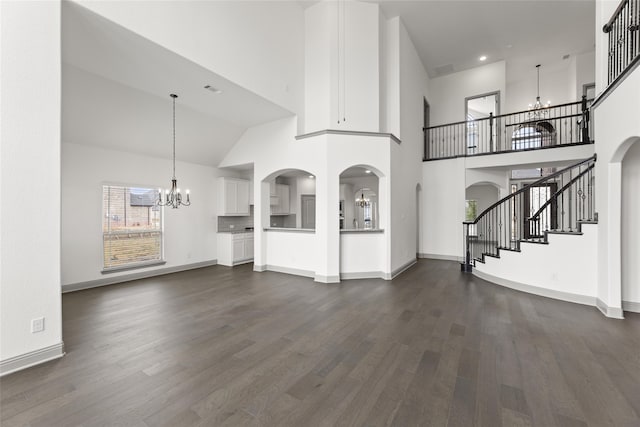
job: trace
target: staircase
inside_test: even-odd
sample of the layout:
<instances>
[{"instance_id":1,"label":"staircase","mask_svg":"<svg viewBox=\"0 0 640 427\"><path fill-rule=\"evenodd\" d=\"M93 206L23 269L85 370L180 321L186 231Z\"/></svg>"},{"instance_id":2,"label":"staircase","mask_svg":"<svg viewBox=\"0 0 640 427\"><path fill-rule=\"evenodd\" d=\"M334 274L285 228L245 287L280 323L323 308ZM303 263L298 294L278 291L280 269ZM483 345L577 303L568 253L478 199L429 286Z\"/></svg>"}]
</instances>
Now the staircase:
<instances>
[{"instance_id":1,"label":"staircase","mask_svg":"<svg viewBox=\"0 0 640 427\"><path fill-rule=\"evenodd\" d=\"M462 271L471 272L478 262L485 263L485 257L500 258L500 251L509 251L520 252L522 243L548 244L549 234L561 234L565 235L582 234L583 224L597 224L597 215L595 211L595 168L596 155L558 171L522 188L497 202L484 211L473 221L464 222L464 261L461 265Z\"/></svg>"}]
</instances>

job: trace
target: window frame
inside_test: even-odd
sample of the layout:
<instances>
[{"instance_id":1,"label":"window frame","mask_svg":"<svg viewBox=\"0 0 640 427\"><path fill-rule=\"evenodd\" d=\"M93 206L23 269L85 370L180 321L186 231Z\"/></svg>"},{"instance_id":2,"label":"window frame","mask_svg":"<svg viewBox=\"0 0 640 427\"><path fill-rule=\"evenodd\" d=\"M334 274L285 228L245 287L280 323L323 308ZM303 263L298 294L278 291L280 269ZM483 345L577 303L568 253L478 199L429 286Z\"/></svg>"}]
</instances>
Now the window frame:
<instances>
[{"instance_id":1,"label":"window frame","mask_svg":"<svg viewBox=\"0 0 640 427\"><path fill-rule=\"evenodd\" d=\"M125 264L114 266L105 266L105 237L108 235L115 235L116 233L112 231L109 225L109 231L105 231L104 226L104 220L107 213L105 210L105 192L107 188L124 188L128 189L130 194L131 189L141 189L153 191L154 195L158 191L157 186L108 182L103 182L101 185L101 218L102 248L101 252L102 262L102 266L101 273L104 274L144 268L166 264L165 255L165 229L165 212L163 206L158 206L160 219L158 230L134 231L130 233L160 233L160 246L158 259L130 262Z\"/></svg>"}]
</instances>

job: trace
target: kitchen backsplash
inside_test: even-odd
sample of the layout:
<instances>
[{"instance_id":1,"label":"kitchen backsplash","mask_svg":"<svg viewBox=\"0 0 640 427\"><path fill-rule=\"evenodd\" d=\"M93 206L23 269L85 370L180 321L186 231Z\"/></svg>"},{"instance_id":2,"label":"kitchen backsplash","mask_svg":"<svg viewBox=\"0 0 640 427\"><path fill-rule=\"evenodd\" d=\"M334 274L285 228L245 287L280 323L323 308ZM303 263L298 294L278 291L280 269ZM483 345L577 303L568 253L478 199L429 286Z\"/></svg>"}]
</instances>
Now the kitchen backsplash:
<instances>
[{"instance_id":1,"label":"kitchen backsplash","mask_svg":"<svg viewBox=\"0 0 640 427\"><path fill-rule=\"evenodd\" d=\"M242 230L247 227L254 227L254 218L253 214L254 210L254 206L252 204L250 207L250 216L218 216L218 232Z\"/></svg>"},{"instance_id":2,"label":"kitchen backsplash","mask_svg":"<svg viewBox=\"0 0 640 427\"><path fill-rule=\"evenodd\" d=\"M296 228L296 216L294 213L289 215L274 215L270 216L270 227L291 228Z\"/></svg>"}]
</instances>

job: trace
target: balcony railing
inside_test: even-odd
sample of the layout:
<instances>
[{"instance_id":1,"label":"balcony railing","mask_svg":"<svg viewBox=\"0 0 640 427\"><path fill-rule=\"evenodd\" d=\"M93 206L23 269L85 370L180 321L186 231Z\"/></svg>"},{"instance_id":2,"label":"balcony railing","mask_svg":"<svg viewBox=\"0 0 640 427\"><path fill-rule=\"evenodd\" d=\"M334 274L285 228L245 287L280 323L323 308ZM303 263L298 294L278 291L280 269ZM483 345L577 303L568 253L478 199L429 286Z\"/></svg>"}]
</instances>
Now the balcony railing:
<instances>
[{"instance_id":1,"label":"balcony railing","mask_svg":"<svg viewBox=\"0 0 640 427\"><path fill-rule=\"evenodd\" d=\"M608 34L608 85L612 84L615 80L640 59L640 0L623 0L620 4L607 24L603 27L603 31Z\"/></svg>"},{"instance_id":2,"label":"balcony railing","mask_svg":"<svg viewBox=\"0 0 640 427\"><path fill-rule=\"evenodd\" d=\"M534 110L487 117L478 120L466 121L424 128L424 160L431 160L447 158L540 149L567 145L591 143L593 134L590 106L592 101L584 98L580 101Z\"/></svg>"}]
</instances>

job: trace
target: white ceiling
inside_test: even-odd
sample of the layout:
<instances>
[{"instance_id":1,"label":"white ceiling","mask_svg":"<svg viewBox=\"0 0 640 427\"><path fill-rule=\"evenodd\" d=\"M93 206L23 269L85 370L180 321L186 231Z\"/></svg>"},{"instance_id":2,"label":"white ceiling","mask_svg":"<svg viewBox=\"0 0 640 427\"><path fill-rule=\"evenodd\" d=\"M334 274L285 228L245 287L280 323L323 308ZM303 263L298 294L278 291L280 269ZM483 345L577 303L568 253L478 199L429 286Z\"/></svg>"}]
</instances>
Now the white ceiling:
<instances>
[{"instance_id":1,"label":"white ceiling","mask_svg":"<svg viewBox=\"0 0 640 427\"><path fill-rule=\"evenodd\" d=\"M246 128L292 115L292 113L202 67L71 2L63 2L62 25L63 92L63 141L88 144L164 157L171 156L171 92L179 95L176 101L177 159L203 164L217 165ZM203 88L207 84L222 90L222 94L215 94Z\"/></svg>"},{"instance_id":2,"label":"white ceiling","mask_svg":"<svg viewBox=\"0 0 640 427\"><path fill-rule=\"evenodd\" d=\"M171 93L177 93L177 159L216 166L248 127L285 117L292 113L204 68L101 17L72 2L62 2L63 104L63 141L89 144L165 157L170 157ZM380 4L383 14L388 18L400 15L429 75L433 77L501 60L508 60L508 77L532 70L537 63L559 62L565 54L573 55L593 50L595 33L595 0L573 0L437 1L369 0ZM208 83L224 92L216 95L202 88ZM298 5L305 7L316 2L299 0ZM489 57L485 63L478 61L480 54Z\"/></svg>"},{"instance_id":3,"label":"white ceiling","mask_svg":"<svg viewBox=\"0 0 640 427\"><path fill-rule=\"evenodd\" d=\"M430 77L435 77L472 68L488 63L504 60L517 64L523 69L533 68L537 64L561 61L565 54L575 55L593 50L595 41L595 0L514 0L492 1L425 0L417 1L389 0L369 0L379 4L386 18L400 16ZM486 54L487 60L481 63L478 58ZM513 75L520 70L510 70Z\"/></svg>"}]
</instances>

